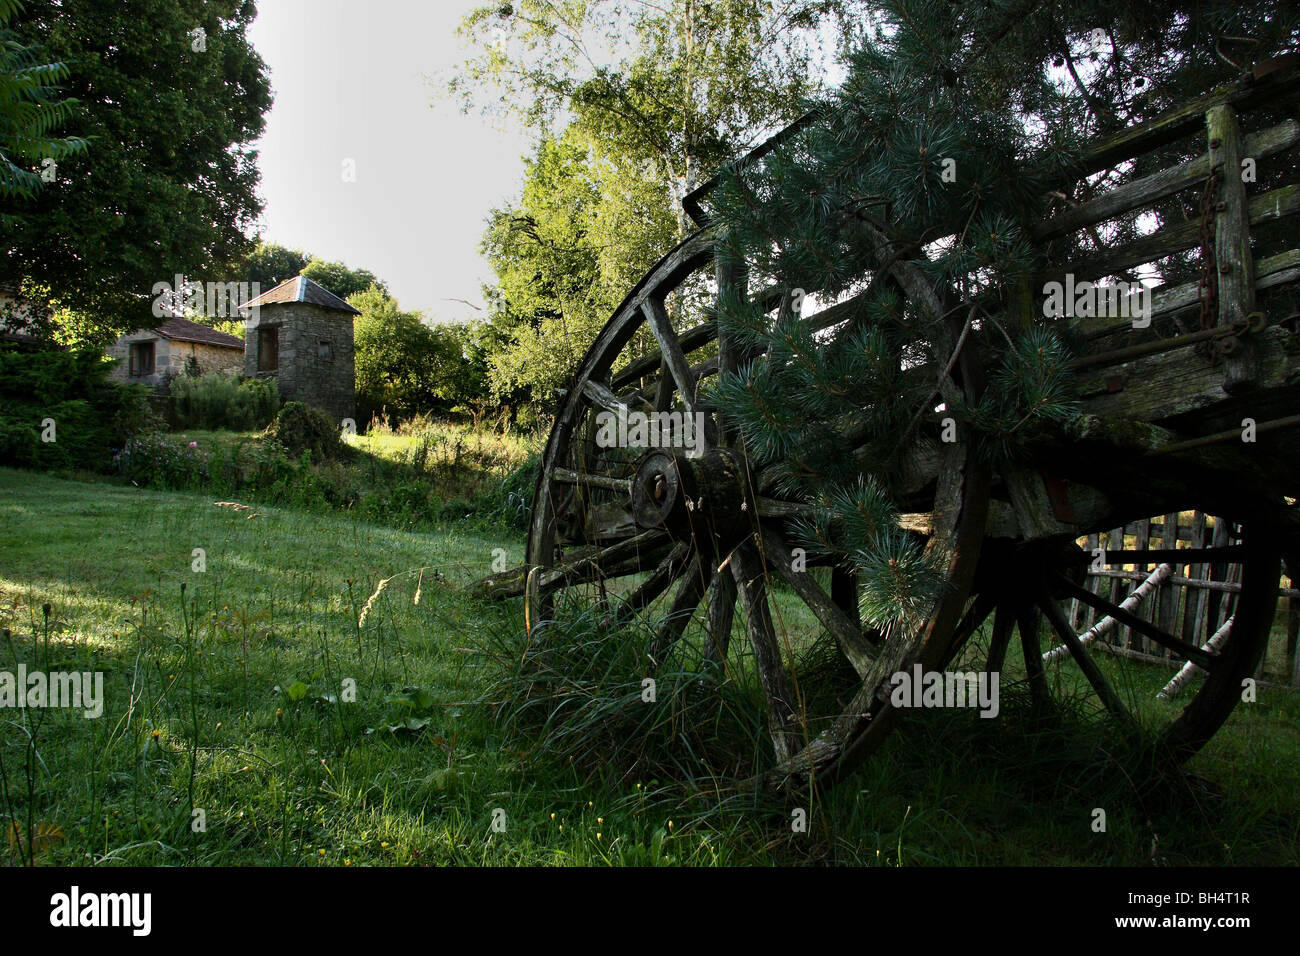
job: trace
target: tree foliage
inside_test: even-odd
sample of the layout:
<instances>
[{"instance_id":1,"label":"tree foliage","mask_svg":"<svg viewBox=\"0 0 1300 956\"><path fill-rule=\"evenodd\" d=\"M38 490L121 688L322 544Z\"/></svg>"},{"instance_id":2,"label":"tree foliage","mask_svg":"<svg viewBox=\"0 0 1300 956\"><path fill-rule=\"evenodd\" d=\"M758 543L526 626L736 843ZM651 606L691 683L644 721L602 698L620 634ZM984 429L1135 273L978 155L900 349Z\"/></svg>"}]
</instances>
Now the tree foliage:
<instances>
[{"instance_id":1,"label":"tree foliage","mask_svg":"<svg viewBox=\"0 0 1300 956\"><path fill-rule=\"evenodd\" d=\"M498 400L523 393L545 403L567 379L597 333L640 274L671 243L675 227L662 184L620 158L598 152L573 126L557 138L545 138L526 165L525 183L517 206L494 210L481 248L499 277L497 287L487 292L497 326L508 339L491 357L491 380Z\"/></svg>"},{"instance_id":2,"label":"tree foliage","mask_svg":"<svg viewBox=\"0 0 1300 956\"><path fill-rule=\"evenodd\" d=\"M287 280L301 273L313 258L311 254L275 243L260 241L249 255L245 271L248 281L258 283L261 291L266 291Z\"/></svg>"},{"instance_id":3,"label":"tree foliage","mask_svg":"<svg viewBox=\"0 0 1300 956\"><path fill-rule=\"evenodd\" d=\"M245 33L256 12L249 0L137 0L125 5L95 0L27 0L10 25L17 42L40 49L43 61L66 64L65 94L77 101L64 118L63 134L92 141L95 148L59 160L56 177L30 201L0 198L0 212L23 216L0 242L0 282L43 292L56 307L67 307L123 332L151 322L151 287L176 275L229 280L251 245L244 231L260 210L254 142L262 131L271 96L266 66L249 44Z\"/></svg>"},{"instance_id":4,"label":"tree foliage","mask_svg":"<svg viewBox=\"0 0 1300 956\"><path fill-rule=\"evenodd\" d=\"M14 15L24 9L20 0L0 0L0 200L29 200L33 198L58 161L85 151L87 141L78 137L56 137L51 134L67 120L76 102L60 97L58 87L67 81L69 71L64 63L46 63L32 45L23 43L8 26ZM0 225L10 226L16 223L11 215L0 212Z\"/></svg>"},{"instance_id":5,"label":"tree foliage","mask_svg":"<svg viewBox=\"0 0 1300 956\"><path fill-rule=\"evenodd\" d=\"M346 299L352 295L364 292L375 286L383 295L388 293L387 284L377 279L373 273L366 269L353 269L340 262L333 262L314 257L300 270L302 275L316 282L341 298Z\"/></svg>"},{"instance_id":6,"label":"tree foliage","mask_svg":"<svg viewBox=\"0 0 1300 956\"><path fill-rule=\"evenodd\" d=\"M481 356L474 356L472 330L455 324L429 324L419 312L402 311L398 302L376 285L363 292L354 294L347 301L362 313L354 322L356 383L359 413L365 421L378 413L401 418L424 412L445 413L462 409L474 409L484 393L485 377Z\"/></svg>"},{"instance_id":7,"label":"tree foliage","mask_svg":"<svg viewBox=\"0 0 1300 956\"><path fill-rule=\"evenodd\" d=\"M492 212L482 248L498 275L498 286L484 291L494 310L492 322L505 347L490 356L493 390L501 401L530 400L545 409L625 293L656 258L691 228L679 202L708 172L762 133L796 116L803 96L819 87L824 40L859 3L750 0L676 0L655 4L629 0L553 3L540 0L477 8L464 20L462 31L478 51L449 86L466 107L506 110L539 134L519 201Z\"/></svg>"}]
</instances>

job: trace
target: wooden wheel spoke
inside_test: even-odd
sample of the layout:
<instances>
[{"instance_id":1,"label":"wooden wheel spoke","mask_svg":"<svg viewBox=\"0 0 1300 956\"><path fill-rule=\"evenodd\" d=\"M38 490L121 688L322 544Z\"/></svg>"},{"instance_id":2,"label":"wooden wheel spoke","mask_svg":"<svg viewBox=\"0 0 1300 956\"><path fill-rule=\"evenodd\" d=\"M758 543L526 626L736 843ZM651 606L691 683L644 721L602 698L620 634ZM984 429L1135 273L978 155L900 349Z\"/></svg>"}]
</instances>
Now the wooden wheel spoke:
<instances>
[{"instance_id":1,"label":"wooden wheel spoke","mask_svg":"<svg viewBox=\"0 0 1300 956\"><path fill-rule=\"evenodd\" d=\"M587 547L552 566L530 568L526 565L486 579L478 584L478 589L484 596L498 598L522 596L529 586L535 595L541 596L560 589L641 572L655 567L669 548L668 537L659 531L648 531L602 548ZM535 571L531 584L527 579Z\"/></svg>"},{"instance_id":2,"label":"wooden wheel spoke","mask_svg":"<svg viewBox=\"0 0 1300 956\"><path fill-rule=\"evenodd\" d=\"M632 392L622 396L617 395L609 388L597 382L589 380L582 385L583 393L596 405L605 410L618 415L625 415L631 410L630 406L634 404L644 406L649 406L637 391Z\"/></svg>"},{"instance_id":3,"label":"wooden wheel spoke","mask_svg":"<svg viewBox=\"0 0 1300 956\"><path fill-rule=\"evenodd\" d=\"M1027 605L1017 609L1016 616L1017 628L1020 634L1024 663L1032 697L1037 704L1042 705L1047 703L1049 696L1039 634L1038 622L1035 609Z\"/></svg>"},{"instance_id":4,"label":"wooden wheel spoke","mask_svg":"<svg viewBox=\"0 0 1300 956\"><path fill-rule=\"evenodd\" d=\"M1170 634L1141 617L1097 595L1061 575L1056 580L1069 594L1118 622L1142 633L1157 643L1208 670L1212 668L1216 659L1215 655ZM1078 640L1071 628L1071 636Z\"/></svg>"},{"instance_id":5,"label":"wooden wheel spoke","mask_svg":"<svg viewBox=\"0 0 1300 956\"><path fill-rule=\"evenodd\" d=\"M706 658L718 663L725 661L728 652L737 595L735 580L731 574L725 572L715 574L710 586L708 597L709 640L706 650Z\"/></svg>"},{"instance_id":6,"label":"wooden wheel spoke","mask_svg":"<svg viewBox=\"0 0 1300 956\"><path fill-rule=\"evenodd\" d=\"M696 409L696 380L662 301L651 296L642 305L642 310L660 347L663 365L667 368L681 395L686 411L693 415Z\"/></svg>"},{"instance_id":7,"label":"wooden wheel spoke","mask_svg":"<svg viewBox=\"0 0 1300 956\"><path fill-rule=\"evenodd\" d=\"M831 597L834 602L845 614L855 627L861 628L861 616L858 597L857 576L856 572L847 569L837 564L832 567L831 578Z\"/></svg>"},{"instance_id":8,"label":"wooden wheel spoke","mask_svg":"<svg viewBox=\"0 0 1300 956\"><path fill-rule=\"evenodd\" d=\"M685 543L678 543L655 569L647 579L630 593L624 600L619 612L619 619L624 622L643 610L668 589L689 565L688 558L691 548Z\"/></svg>"},{"instance_id":9,"label":"wooden wheel spoke","mask_svg":"<svg viewBox=\"0 0 1300 956\"><path fill-rule=\"evenodd\" d=\"M1014 622L1014 617L1010 610L1007 606L1001 604L995 609L993 631L985 666L985 670L990 673L1000 673L1004 664Z\"/></svg>"},{"instance_id":10,"label":"wooden wheel spoke","mask_svg":"<svg viewBox=\"0 0 1300 956\"><path fill-rule=\"evenodd\" d=\"M1133 723L1133 718L1078 637L1059 605L1049 595L1038 600L1038 606L1069 649L1071 654L1098 696L1110 712L1125 723ZM1038 666L1042 668L1041 657Z\"/></svg>"},{"instance_id":11,"label":"wooden wheel spoke","mask_svg":"<svg viewBox=\"0 0 1300 956\"><path fill-rule=\"evenodd\" d=\"M746 543L733 553L730 567L736 581L739 600L744 614L757 668L768 706L769 728L778 763L785 763L797 751L798 739L795 729L797 711L795 698L786 673L767 601L766 581L761 560L750 544Z\"/></svg>"},{"instance_id":12,"label":"wooden wheel spoke","mask_svg":"<svg viewBox=\"0 0 1300 956\"><path fill-rule=\"evenodd\" d=\"M610 476L588 474L565 468L556 468L553 473L554 480L558 483L593 487L630 495L632 486L632 478L617 478Z\"/></svg>"},{"instance_id":13,"label":"wooden wheel spoke","mask_svg":"<svg viewBox=\"0 0 1300 956\"><path fill-rule=\"evenodd\" d=\"M806 570L795 570L793 556L780 535L770 528L765 528L761 534L768 565L791 586L835 640L841 651L860 677L866 676L877 653L864 634Z\"/></svg>"},{"instance_id":14,"label":"wooden wheel spoke","mask_svg":"<svg viewBox=\"0 0 1300 956\"><path fill-rule=\"evenodd\" d=\"M667 364L661 362L659 379L656 384L653 405L655 411L663 412L671 410L674 391L674 379Z\"/></svg>"},{"instance_id":15,"label":"wooden wheel spoke","mask_svg":"<svg viewBox=\"0 0 1300 956\"><path fill-rule=\"evenodd\" d=\"M700 554L696 552L690 561L685 573L681 579L668 613L656 635L652 655L657 659L681 638L695 611L704 597L713 574L712 563L703 561Z\"/></svg>"},{"instance_id":16,"label":"wooden wheel spoke","mask_svg":"<svg viewBox=\"0 0 1300 956\"><path fill-rule=\"evenodd\" d=\"M958 653L964 644L994 610L996 600L992 595L979 593L955 629L952 642L952 654Z\"/></svg>"}]
</instances>

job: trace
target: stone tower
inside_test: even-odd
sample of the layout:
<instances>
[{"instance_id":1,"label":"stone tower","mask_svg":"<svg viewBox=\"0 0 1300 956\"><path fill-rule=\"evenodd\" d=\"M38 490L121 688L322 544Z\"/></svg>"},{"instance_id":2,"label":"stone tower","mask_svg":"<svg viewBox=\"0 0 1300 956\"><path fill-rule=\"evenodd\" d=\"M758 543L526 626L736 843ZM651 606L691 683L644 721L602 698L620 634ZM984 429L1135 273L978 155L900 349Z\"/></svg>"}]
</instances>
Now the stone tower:
<instances>
[{"instance_id":1,"label":"stone tower","mask_svg":"<svg viewBox=\"0 0 1300 956\"><path fill-rule=\"evenodd\" d=\"M243 306L246 316L245 377L276 378L283 401L301 401L325 410L336 422L355 417L355 385L353 317L361 313L311 279L300 275L279 284Z\"/></svg>"}]
</instances>

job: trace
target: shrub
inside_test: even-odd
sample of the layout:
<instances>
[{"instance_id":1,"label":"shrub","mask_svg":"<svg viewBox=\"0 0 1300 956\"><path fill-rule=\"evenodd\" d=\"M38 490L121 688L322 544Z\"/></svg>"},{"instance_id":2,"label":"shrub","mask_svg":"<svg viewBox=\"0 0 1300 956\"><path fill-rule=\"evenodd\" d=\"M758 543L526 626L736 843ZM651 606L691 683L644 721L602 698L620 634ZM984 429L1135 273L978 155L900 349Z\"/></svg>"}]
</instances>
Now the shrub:
<instances>
[{"instance_id":1,"label":"shrub","mask_svg":"<svg viewBox=\"0 0 1300 956\"><path fill-rule=\"evenodd\" d=\"M187 441L184 435L178 437L159 432L138 434L130 438L115 459L120 473L140 485L162 488L186 488L197 489L203 486L209 476L209 456L193 442Z\"/></svg>"},{"instance_id":2,"label":"shrub","mask_svg":"<svg viewBox=\"0 0 1300 956\"><path fill-rule=\"evenodd\" d=\"M121 448L133 433L157 427L157 417L149 407L147 388L112 383L106 378L112 366L95 350L26 352L0 345L0 464L45 468L81 468L100 471L109 469L112 452ZM52 441L43 440L47 419L53 421Z\"/></svg>"},{"instance_id":3,"label":"shrub","mask_svg":"<svg viewBox=\"0 0 1300 956\"><path fill-rule=\"evenodd\" d=\"M343 458L348 450L340 438L339 429L328 415L321 410L300 402L288 402L282 407L267 432L296 457L309 451L316 460Z\"/></svg>"},{"instance_id":4,"label":"shrub","mask_svg":"<svg viewBox=\"0 0 1300 956\"><path fill-rule=\"evenodd\" d=\"M273 380L248 379L241 381L234 377L221 374L210 374L196 377L185 375L172 380L170 391L176 423L183 428L229 429L241 431L264 428L273 420L280 405L278 386Z\"/></svg>"}]
</instances>

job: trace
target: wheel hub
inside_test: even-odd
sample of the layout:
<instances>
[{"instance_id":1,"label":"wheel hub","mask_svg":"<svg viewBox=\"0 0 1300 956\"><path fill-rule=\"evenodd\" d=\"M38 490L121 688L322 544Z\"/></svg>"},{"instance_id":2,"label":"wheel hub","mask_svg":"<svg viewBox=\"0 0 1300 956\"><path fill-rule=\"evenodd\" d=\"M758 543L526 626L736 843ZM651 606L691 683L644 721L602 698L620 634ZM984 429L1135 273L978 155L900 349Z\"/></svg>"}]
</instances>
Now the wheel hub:
<instances>
[{"instance_id":1,"label":"wheel hub","mask_svg":"<svg viewBox=\"0 0 1300 956\"><path fill-rule=\"evenodd\" d=\"M739 456L731 449L713 449L694 459L679 449L653 449L641 457L632 483L631 507L634 520L640 528L665 530L677 540L697 540L703 536L732 539L744 534L748 527L745 489Z\"/></svg>"}]
</instances>

